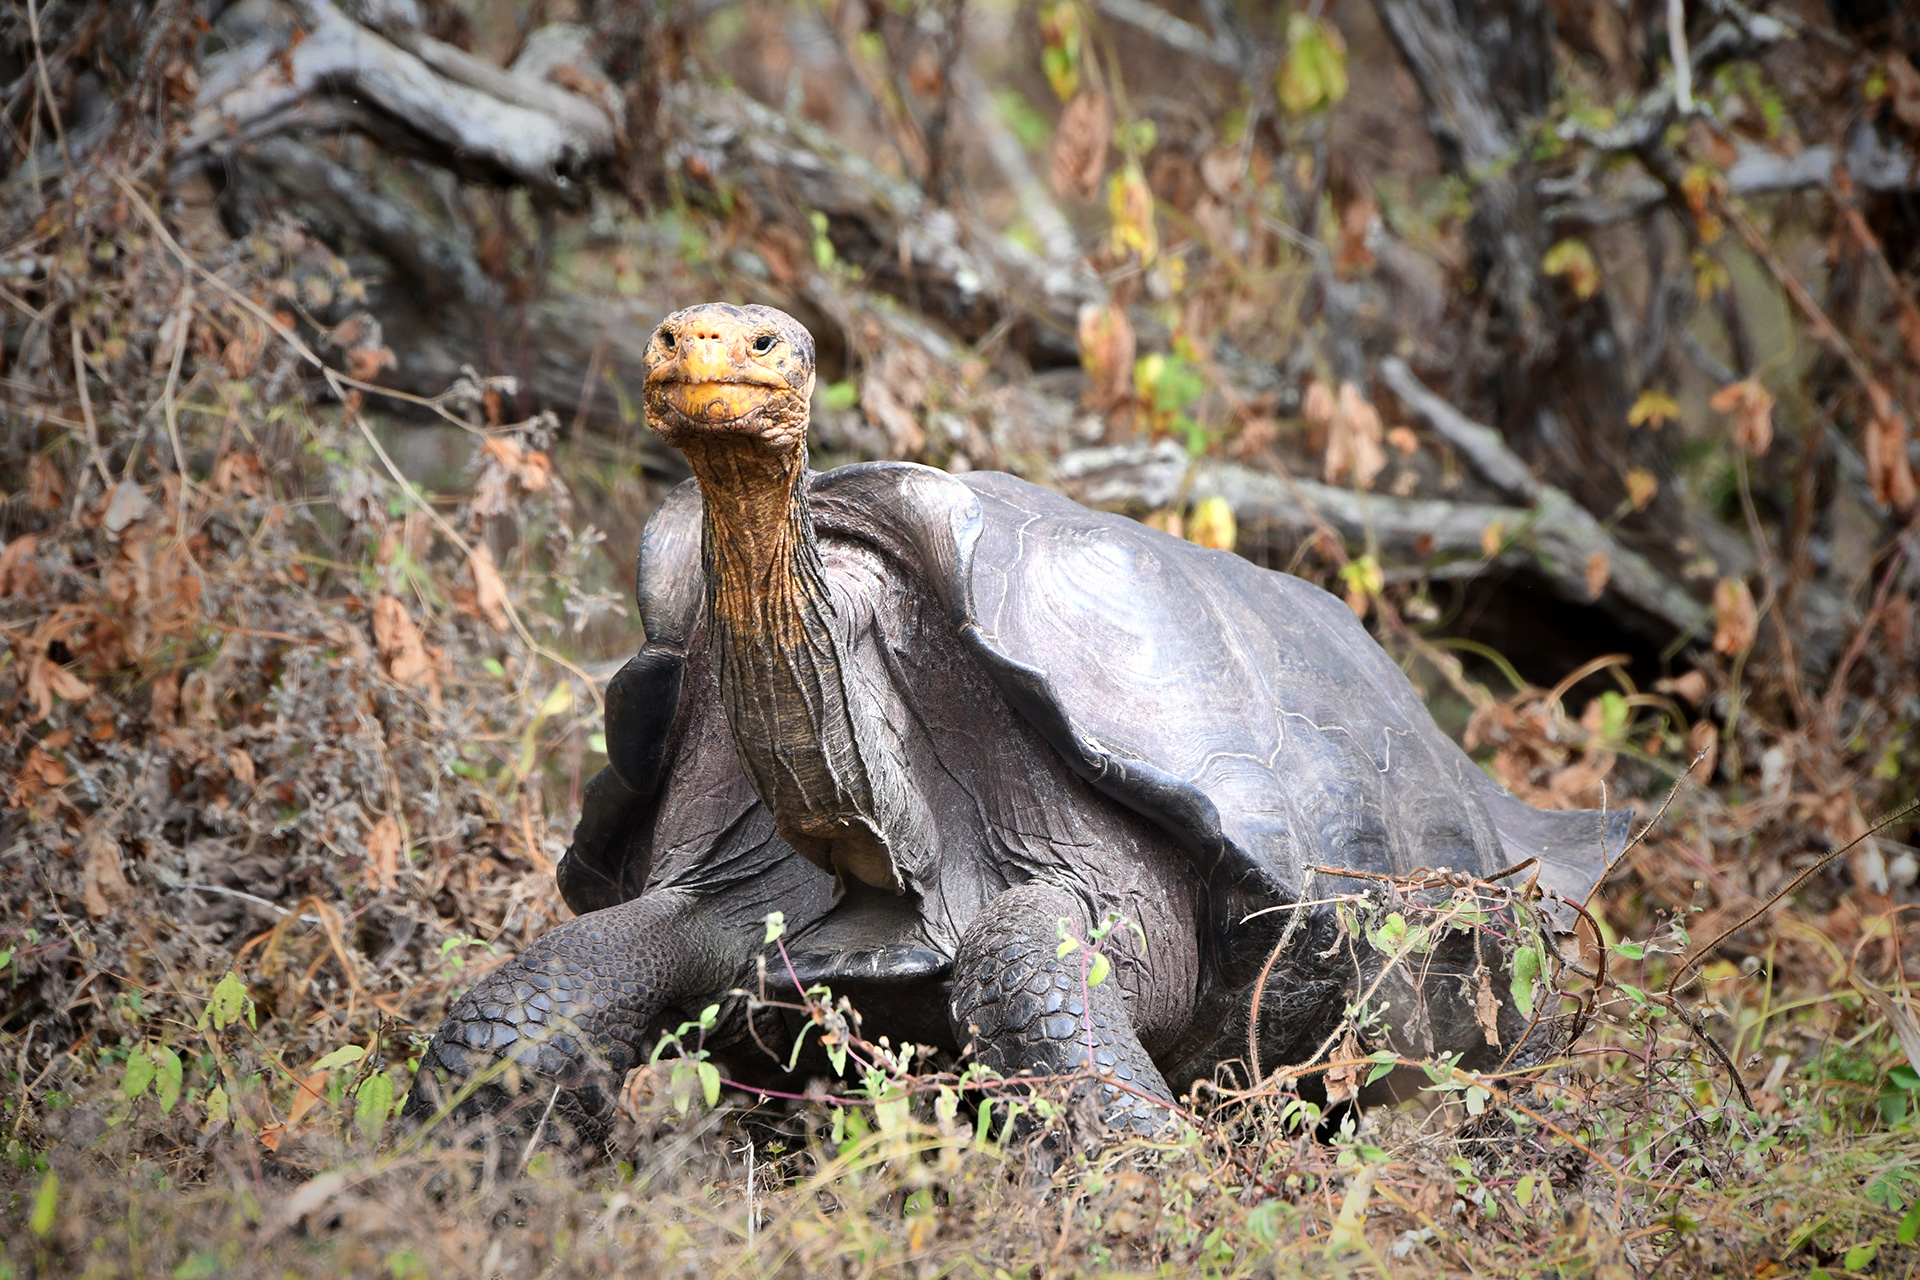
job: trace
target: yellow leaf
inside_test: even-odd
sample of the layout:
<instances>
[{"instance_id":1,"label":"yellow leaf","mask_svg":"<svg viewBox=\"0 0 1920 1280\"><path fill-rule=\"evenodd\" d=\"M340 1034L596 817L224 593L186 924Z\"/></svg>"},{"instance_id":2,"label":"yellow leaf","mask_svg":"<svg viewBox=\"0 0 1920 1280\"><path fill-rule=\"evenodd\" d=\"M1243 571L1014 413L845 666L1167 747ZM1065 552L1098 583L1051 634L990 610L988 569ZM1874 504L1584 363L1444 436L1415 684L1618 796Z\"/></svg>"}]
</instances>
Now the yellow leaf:
<instances>
[{"instance_id":1,"label":"yellow leaf","mask_svg":"<svg viewBox=\"0 0 1920 1280\"><path fill-rule=\"evenodd\" d=\"M1577 297L1583 301L1592 297L1599 289L1601 282L1600 269L1590 249L1581 240L1570 238L1559 241L1542 258L1542 270L1549 276L1564 276Z\"/></svg>"},{"instance_id":2,"label":"yellow leaf","mask_svg":"<svg viewBox=\"0 0 1920 1280\"><path fill-rule=\"evenodd\" d=\"M1233 551L1237 538L1237 524L1232 507L1224 497L1216 494L1204 498L1195 507L1187 526L1187 537L1191 542L1216 550Z\"/></svg>"},{"instance_id":3,"label":"yellow leaf","mask_svg":"<svg viewBox=\"0 0 1920 1280\"><path fill-rule=\"evenodd\" d=\"M1110 243L1116 255L1123 257L1130 252L1137 252L1143 265L1151 263L1157 255L1158 243L1154 217L1154 196L1137 163L1129 163L1124 170L1111 176L1108 185L1108 201L1111 226Z\"/></svg>"},{"instance_id":4,"label":"yellow leaf","mask_svg":"<svg viewBox=\"0 0 1920 1280\"><path fill-rule=\"evenodd\" d=\"M1679 419L1682 409L1672 396L1661 390L1650 388L1641 393L1629 411L1628 424L1635 427L1645 426L1657 432L1667 421Z\"/></svg>"},{"instance_id":5,"label":"yellow leaf","mask_svg":"<svg viewBox=\"0 0 1920 1280\"><path fill-rule=\"evenodd\" d=\"M1648 471L1635 467L1626 474L1626 486L1630 503L1635 511L1643 510L1659 492L1659 481Z\"/></svg>"},{"instance_id":6,"label":"yellow leaf","mask_svg":"<svg viewBox=\"0 0 1920 1280\"><path fill-rule=\"evenodd\" d=\"M1505 533L1504 521L1496 520L1484 528L1481 537L1481 547L1484 554L1489 557L1497 555L1503 545Z\"/></svg>"}]
</instances>

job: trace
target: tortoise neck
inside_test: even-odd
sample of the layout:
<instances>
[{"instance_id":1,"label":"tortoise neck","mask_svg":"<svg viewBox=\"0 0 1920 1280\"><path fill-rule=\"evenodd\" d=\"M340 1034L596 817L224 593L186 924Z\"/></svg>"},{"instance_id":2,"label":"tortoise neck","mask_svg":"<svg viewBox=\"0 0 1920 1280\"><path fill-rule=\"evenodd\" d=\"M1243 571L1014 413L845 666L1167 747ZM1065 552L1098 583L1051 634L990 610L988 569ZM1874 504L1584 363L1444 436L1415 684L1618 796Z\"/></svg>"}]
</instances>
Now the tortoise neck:
<instances>
[{"instance_id":1,"label":"tortoise neck","mask_svg":"<svg viewBox=\"0 0 1920 1280\"><path fill-rule=\"evenodd\" d=\"M848 655L853 641L826 583L808 500L804 448L775 453L756 440L733 438L684 449L701 487L704 502L703 555L718 682L732 737L749 780L789 845L822 868L897 892L901 885L882 833L886 820L877 804L872 767L886 768L884 755L871 767L859 727L869 722L851 703L859 695Z\"/></svg>"},{"instance_id":2,"label":"tortoise neck","mask_svg":"<svg viewBox=\"0 0 1920 1280\"><path fill-rule=\"evenodd\" d=\"M794 645L804 636L808 617L824 607L830 613L806 491L805 448L770 449L751 437L689 442L683 449L701 489L704 504L703 557L711 613L730 640L779 648Z\"/></svg>"}]
</instances>

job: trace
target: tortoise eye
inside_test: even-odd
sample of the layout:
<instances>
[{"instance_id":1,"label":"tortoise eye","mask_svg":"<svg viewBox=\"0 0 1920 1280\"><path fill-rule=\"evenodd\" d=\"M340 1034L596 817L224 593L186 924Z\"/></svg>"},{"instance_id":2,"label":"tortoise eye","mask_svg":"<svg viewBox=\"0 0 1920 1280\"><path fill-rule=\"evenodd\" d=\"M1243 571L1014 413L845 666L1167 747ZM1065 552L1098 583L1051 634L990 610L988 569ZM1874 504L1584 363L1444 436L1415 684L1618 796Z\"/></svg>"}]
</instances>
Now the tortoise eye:
<instances>
[{"instance_id":1,"label":"tortoise eye","mask_svg":"<svg viewBox=\"0 0 1920 1280\"><path fill-rule=\"evenodd\" d=\"M757 336L750 345L751 352L756 355L766 355L772 351L776 343L776 338L771 334L764 333Z\"/></svg>"},{"instance_id":2,"label":"tortoise eye","mask_svg":"<svg viewBox=\"0 0 1920 1280\"><path fill-rule=\"evenodd\" d=\"M674 351L676 344L676 335L670 330L662 329L660 332L660 341L662 346L669 351Z\"/></svg>"}]
</instances>

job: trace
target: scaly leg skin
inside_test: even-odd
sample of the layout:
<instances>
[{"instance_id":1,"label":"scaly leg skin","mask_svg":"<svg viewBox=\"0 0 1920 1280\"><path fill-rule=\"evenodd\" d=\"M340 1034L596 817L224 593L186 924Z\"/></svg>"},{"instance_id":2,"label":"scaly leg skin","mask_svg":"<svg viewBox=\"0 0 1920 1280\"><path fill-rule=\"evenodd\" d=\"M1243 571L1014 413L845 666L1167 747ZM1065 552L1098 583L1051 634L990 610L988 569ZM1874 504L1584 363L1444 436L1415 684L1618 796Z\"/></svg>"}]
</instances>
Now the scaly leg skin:
<instances>
[{"instance_id":1,"label":"scaly leg skin","mask_svg":"<svg viewBox=\"0 0 1920 1280\"><path fill-rule=\"evenodd\" d=\"M625 1073L642 1061L649 1032L672 1005L727 988L739 968L714 947L715 930L700 930L683 894L663 892L590 913L555 927L510 961L485 976L455 1004L425 1052L405 1109L409 1119L432 1117L467 1081L506 1057L514 1067L482 1085L455 1110L456 1118L530 1110L521 1120L536 1122L559 1088L555 1113L571 1123L581 1141L591 1143L604 1136Z\"/></svg>"},{"instance_id":2,"label":"scaly leg skin","mask_svg":"<svg viewBox=\"0 0 1920 1280\"><path fill-rule=\"evenodd\" d=\"M1117 981L1111 978L1083 994L1080 957L1057 958L1057 922L1064 917L1083 939L1088 927L1079 898L1063 889L1036 881L1004 891L981 912L962 937L955 963L950 1013L957 1043L972 1046L978 1060L1009 1077L1025 1069L1037 1075L1070 1073L1087 1065L1090 1027L1093 1065L1108 1078L1100 1084L1105 1123L1150 1134L1166 1122L1173 1097L1162 1076L1138 1040ZM1157 1107L1142 1092L1165 1104Z\"/></svg>"}]
</instances>

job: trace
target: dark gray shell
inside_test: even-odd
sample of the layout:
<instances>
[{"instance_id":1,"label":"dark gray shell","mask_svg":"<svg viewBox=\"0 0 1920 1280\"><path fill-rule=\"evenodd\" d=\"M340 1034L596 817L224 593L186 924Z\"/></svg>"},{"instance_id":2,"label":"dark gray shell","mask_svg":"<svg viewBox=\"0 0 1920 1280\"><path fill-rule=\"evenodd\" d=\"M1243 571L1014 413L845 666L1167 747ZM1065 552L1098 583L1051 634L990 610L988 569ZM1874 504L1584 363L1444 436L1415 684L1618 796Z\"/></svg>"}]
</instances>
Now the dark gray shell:
<instances>
[{"instance_id":1,"label":"dark gray shell","mask_svg":"<svg viewBox=\"0 0 1920 1280\"><path fill-rule=\"evenodd\" d=\"M820 538L853 537L879 546L916 573L1001 693L1093 787L1172 832L1205 877L1275 903L1295 900L1312 865L1396 873L1432 866L1482 874L1538 856L1544 882L1575 901L1585 897L1627 841L1627 813L1537 811L1492 782L1433 721L1413 686L1342 602L1310 583L1085 507L1003 473L949 474L910 464L877 462L811 476L809 493ZM607 731L611 768L591 784L575 844L559 868L561 891L577 912L614 904L640 893L647 871L631 864L683 706L681 683L701 601L699 492L690 481L665 502L643 535L637 590L648 642L608 688Z\"/></svg>"}]
</instances>

